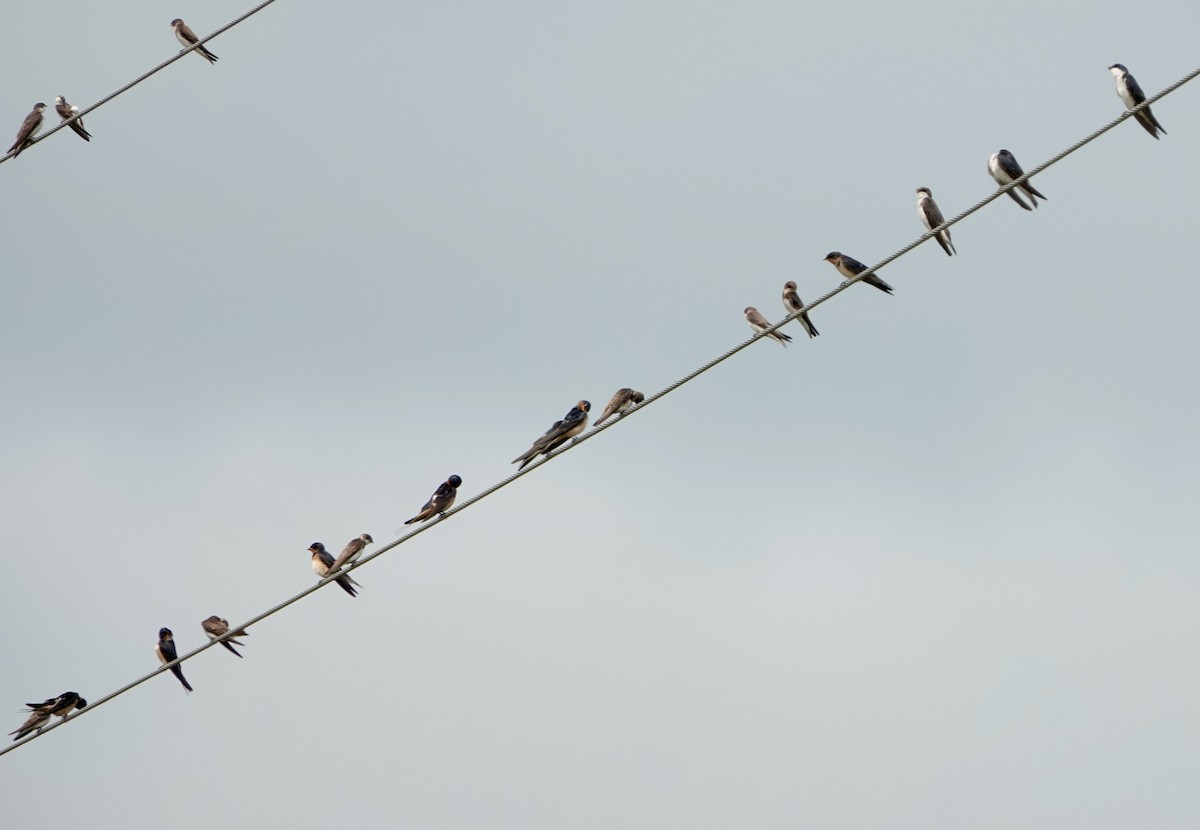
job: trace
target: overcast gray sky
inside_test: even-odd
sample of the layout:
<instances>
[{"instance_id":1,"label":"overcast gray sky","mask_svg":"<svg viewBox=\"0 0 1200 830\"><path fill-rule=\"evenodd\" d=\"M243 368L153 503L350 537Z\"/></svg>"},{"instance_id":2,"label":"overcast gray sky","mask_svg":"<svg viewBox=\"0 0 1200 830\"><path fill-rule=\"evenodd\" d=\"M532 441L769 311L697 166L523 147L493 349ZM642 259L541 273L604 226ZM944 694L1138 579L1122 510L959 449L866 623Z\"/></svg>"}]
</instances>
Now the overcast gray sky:
<instances>
[{"instance_id":1,"label":"overcast gray sky","mask_svg":"<svg viewBox=\"0 0 1200 830\"><path fill-rule=\"evenodd\" d=\"M356 573L364 589L354 600L332 586L252 629L241 661L216 648L185 664L193 696L167 674L0 760L5 826L546 828L1194 828L1200 821L1195 512L1200 444L1194 251L1200 87L1191 84L1154 107L1169 135L1156 142L1131 121L1034 180L1048 200L1033 214L1000 200L955 228L956 259L929 243L883 270L896 295L856 286L814 312L819 339L758 344L625 423ZM72 689L94 700L154 667L157 628L173 627L183 652L204 641L198 621L214 613L240 622L312 583L308 544L341 545L364 530L385 542L451 472L464 477L464 498L509 474L509 461L581 397L599 407L622 385L653 392L746 337L745 305L779 320L785 280L812 299L840 281L823 256L836 248L871 264L921 234L913 190L928 185L948 216L993 191L986 158L1005 146L1029 169L1123 111L1106 66L1122 61L1151 94L1196 67L1196 3L1007 3L561 2L314 5L282 1L209 44L218 65L190 56L87 117L89 145L66 130L1 167L5 212L2 489L12 575L0 596L0 706L15 729L21 703ZM5 20L0 115L7 146L33 101L89 104L175 52L173 16L206 34L249 8L233 0L177 6L123 0L19 5Z\"/></svg>"}]
</instances>

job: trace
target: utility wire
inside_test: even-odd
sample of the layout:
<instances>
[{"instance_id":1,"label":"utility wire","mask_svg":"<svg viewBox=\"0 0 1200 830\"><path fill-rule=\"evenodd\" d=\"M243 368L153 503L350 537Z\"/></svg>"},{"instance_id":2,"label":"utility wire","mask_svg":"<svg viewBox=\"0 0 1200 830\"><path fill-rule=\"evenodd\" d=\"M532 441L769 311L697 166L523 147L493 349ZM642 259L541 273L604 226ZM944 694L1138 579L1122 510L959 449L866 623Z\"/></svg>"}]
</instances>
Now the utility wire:
<instances>
[{"instance_id":1,"label":"utility wire","mask_svg":"<svg viewBox=\"0 0 1200 830\"><path fill-rule=\"evenodd\" d=\"M74 720L175 666L235 636L238 632L258 623L322 588L341 574L348 573L434 527L615 425L698 377L772 332L833 297L932 238L936 233L957 223L1024 182L1070 155L1136 114L1200 75L1199 67L1165 89L1054 156L947 221L793 313L767 329L754 335L648 397L634 409L577 437L557 451L504 479L417 528L402 535L346 567L230 630L226 635L210 641L95 701L69 718L50 725L20 741L0 749L1 756L25 745L69 720ZM214 36L274 1L268 1L217 32Z\"/></svg>"},{"instance_id":2,"label":"utility wire","mask_svg":"<svg viewBox=\"0 0 1200 830\"><path fill-rule=\"evenodd\" d=\"M37 135L24 149L27 150L62 129L77 121L109 101L138 85L166 67L185 56L207 42L235 26L272 4L276 0L265 0L257 6L201 39L195 44L183 50L95 103L49 129ZM14 153L9 153L0 159L0 164L14 158Z\"/></svg>"}]
</instances>

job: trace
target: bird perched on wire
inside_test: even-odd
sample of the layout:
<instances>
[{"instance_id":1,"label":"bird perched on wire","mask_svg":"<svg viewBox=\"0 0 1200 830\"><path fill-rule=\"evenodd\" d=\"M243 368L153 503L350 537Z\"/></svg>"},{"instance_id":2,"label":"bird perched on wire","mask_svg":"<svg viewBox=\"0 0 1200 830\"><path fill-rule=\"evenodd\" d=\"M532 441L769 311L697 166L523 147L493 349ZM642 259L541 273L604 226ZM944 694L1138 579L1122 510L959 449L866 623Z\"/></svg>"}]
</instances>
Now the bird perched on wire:
<instances>
[{"instance_id":1,"label":"bird perched on wire","mask_svg":"<svg viewBox=\"0 0 1200 830\"><path fill-rule=\"evenodd\" d=\"M34 137L43 122L43 112L46 106L43 102L35 104L33 110L24 118L14 143L7 152L13 153L13 158L18 157L23 150L32 143Z\"/></svg>"},{"instance_id":2,"label":"bird perched on wire","mask_svg":"<svg viewBox=\"0 0 1200 830\"><path fill-rule=\"evenodd\" d=\"M65 100L64 96L60 95L55 98L55 105L56 111L64 121L71 118L80 111L78 107L70 104ZM78 135L86 141L90 141L91 135L84 127L81 117L75 120L70 122L69 127Z\"/></svg>"},{"instance_id":3,"label":"bird perched on wire","mask_svg":"<svg viewBox=\"0 0 1200 830\"><path fill-rule=\"evenodd\" d=\"M774 331L767 331L770 327L770 322L754 307L747 307L744 311L745 318L751 329L757 332L766 332L767 337L778 342L786 348L788 342L792 341L792 337L777 329Z\"/></svg>"},{"instance_id":4,"label":"bird perched on wire","mask_svg":"<svg viewBox=\"0 0 1200 830\"><path fill-rule=\"evenodd\" d=\"M49 704L48 710L52 716L57 716L64 720L75 710L84 708L89 704L79 694L73 691L66 691L53 700L49 700L42 704L25 704L30 707L44 707Z\"/></svg>"},{"instance_id":5,"label":"bird perched on wire","mask_svg":"<svg viewBox=\"0 0 1200 830\"><path fill-rule=\"evenodd\" d=\"M598 427L606 420L613 415L622 416L644 401L645 397L642 393L629 388L621 388L615 392L600 416L593 424Z\"/></svg>"},{"instance_id":6,"label":"bird perched on wire","mask_svg":"<svg viewBox=\"0 0 1200 830\"><path fill-rule=\"evenodd\" d=\"M179 18L172 20L170 25L174 30L177 38L186 50L197 43L199 39L191 29ZM219 58L203 45L196 46L195 52L211 64L214 64Z\"/></svg>"},{"instance_id":7,"label":"bird perched on wire","mask_svg":"<svg viewBox=\"0 0 1200 830\"><path fill-rule=\"evenodd\" d=\"M19 740L36 731L40 733L51 720L52 715L49 709L40 707L34 709L27 719L20 727L9 734L14 736L14 742Z\"/></svg>"},{"instance_id":8,"label":"bird perched on wire","mask_svg":"<svg viewBox=\"0 0 1200 830\"><path fill-rule=\"evenodd\" d=\"M529 464L538 454L547 455L567 441L581 434L587 427L590 402L582 399L560 421L556 421L546 433L535 441L529 449L510 463L520 463L519 471Z\"/></svg>"},{"instance_id":9,"label":"bird perched on wire","mask_svg":"<svg viewBox=\"0 0 1200 830\"><path fill-rule=\"evenodd\" d=\"M1127 108L1131 110L1146 100L1146 96L1135 79L1122 64L1114 64L1108 68L1116 80L1116 87L1118 95ZM1167 132L1152 113L1150 107L1144 107L1134 115L1137 120L1154 138L1159 139L1158 131Z\"/></svg>"},{"instance_id":10,"label":"bird perched on wire","mask_svg":"<svg viewBox=\"0 0 1200 830\"><path fill-rule=\"evenodd\" d=\"M917 208L919 217L926 228L931 231L945 222L943 215L933 198L930 189L926 187L921 187L916 190L917 196ZM949 228L944 228L933 236L948 255L954 255L956 251L951 241Z\"/></svg>"},{"instance_id":11,"label":"bird perched on wire","mask_svg":"<svg viewBox=\"0 0 1200 830\"><path fill-rule=\"evenodd\" d=\"M1023 176L1024 172L1012 153L1005 149L1001 149L989 158L988 167L990 174L999 185L1004 186L1009 184ZM1006 191L1011 198L1027 211L1037 207L1037 199L1049 200L1045 196L1034 188L1031 180L1027 179L1017 187ZM1032 208L1019 196L1018 190L1024 191L1028 196L1032 204Z\"/></svg>"},{"instance_id":12,"label":"bird perched on wire","mask_svg":"<svg viewBox=\"0 0 1200 830\"><path fill-rule=\"evenodd\" d=\"M158 642L155 651L161 663L165 665L177 660L178 656L176 647L171 629L165 627L160 629ZM184 676L180 664L172 665L170 669L188 693L194 691Z\"/></svg>"},{"instance_id":13,"label":"bird perched on wire","mask_svg":"<svg viewBox=\"0 0 1200 830\"><path fill-rule=\"evenodd\" d=\"M311 554L312 567L315 573L323 579L333 574L334 557L325 548L322 542L313 542L308 549ZM336 577L336 583L352 597L358 596L356 588L362 587L347 574L341 574Z\"/></svg>"},{"instance_id":14,"label":"bird perched on wire","mask_svg":"<svg viewBox=\"0 0 1200 830\"><path fill-rule=\"evenodd\" d=\"M826 255L824 260L831 263L844 278L850 279L867 270L867 266L850 256L835 251ZM865 277L860 281L871 285L888 294L893 294L893 288L876 274L873 273Z\"/></svg>"},{"instance_id":15,"label":"bird perched on wire","mask_svg":"<svg viewBox=\"0 0 1200 830\"><path fill-rule=\"evenodd\" d=\"M344 565L351 564L357 560L361 555L366 546L373 543L373 538L369 533L364 533L354 539L350 540L334 562L329 571L336 571L341 569Z\"/></svg>"},{"instance_id":16,"label":"bird perched on wire","mask_svg":"<svg viewBox=\"0 0 1200 830\"><path fill-rule=\"evenodd\" d=\"M230 632L228 620L213 615L201 622L202 628L211 640L215 640ZM220 644L238 657L244 657L233 646L239 646L244 647L244 645L231 637ZM244 629L236 631L233 636L247 637L248 633Z\"/></svg>"},{"instance_id":17,"label":"bird perched on wire","mask_svg":"<svg viewBox=\"0 0 1200 830\"><path fill-rule=\"evenodd\" d=\"M442 515L453 506L456 498L457 489L462 483L462 479L457 475L451 475L446 481L439 485L435 491L417 515L408 520L403 524L410 525L414 523L427 521L437 515Z\"/></svg>"},{"instance_id":18,"label":"bird perched on wire","mask_svg":"<svg viewBox=\"0 0 1200 830\"><path fill-rule=\"evenodd\" d=\"M782 295L783 304L788 313L800 312L804 305L797 292L797 284L792 280L785 283ZM807 311L795 319L803 326L810 339L819 336L819 332L815 328L811 321Z\"/></svg>"}]
</instances>

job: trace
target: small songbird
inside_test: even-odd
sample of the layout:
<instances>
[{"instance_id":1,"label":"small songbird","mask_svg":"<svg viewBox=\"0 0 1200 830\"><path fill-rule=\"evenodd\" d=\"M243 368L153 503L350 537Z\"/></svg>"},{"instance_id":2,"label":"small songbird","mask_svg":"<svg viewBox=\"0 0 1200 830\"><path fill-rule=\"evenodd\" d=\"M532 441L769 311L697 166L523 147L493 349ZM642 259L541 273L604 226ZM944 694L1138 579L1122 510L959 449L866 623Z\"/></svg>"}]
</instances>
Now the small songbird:
<instances>
[{"instance_id":1,"label":"small songbird","mask_svg":"<svg viewBox=\"0 0 1200 830\"><path fill-rule=\"evenodd\" d=\"M929 232L944 223L945 219L933 198L930 189L926 187L921 187L916 190L917 196L917 208L920 219ZM954 255L956 251L951 241L949 227L937 232L934 237L948 255Z\"/></svg>"},{"instance_id":2,"label":"small songbird","mask_svg":"<svg viewBox=\"0 0 1200 830\"><path fill-rule=\"evenodd\" d=\"M835 251L826 255L824 260L831 263L844 278L850 279L867 270L867 266L850 256ZM877 275L872 273L860 281L869 284L888 294L893 294L893 288Z\"/></svg>"},{"instance_id":3,"label":"small songbird","mask_svg":"<svg viewBox=\"0 0 1200 830\"><path fill-rule=\"evenodd\" d=\"M418 514L404 523L406 525L427 521L437 515L442 515L453 506L456 498L457 489L462 483L462 479L457 475L451 475L446 482L440 484L433 494L421 509Z\"/></svg>"},{"instance_id":4,"label":"small songbird","mask_svg":"<svg viewBox=\"0 0 1200 830\"><path fill-rule=\"evenodd\" d=\"M793 281L788 281L784 287L782 295L783 304L788 313L799 312L805 306L797 292L797 284ZM807 311L796 318L804 328L810 338L819 337L819 333L811 322Z\"/></svg>"},{"instance_id":5,"label":"small songbird","mask_svg":"<svg viewBox=\"0 0 1200 830\"><path fill-rule=\"evenodd\" d=\"M55 100L55 105L56 111L64 121L69 119L79 112L79 108L68 103L62 95L58 95ZM86 141L90 141L91 135L84 127L82 119L78 118L70 123L69 126L73 131Z\"/></svg>"},{"instance_id":6,"label":"small songbird","mask_svg":"<svg viewBox=\"0 0 1200 830\"><path fill-rule=\"evenodd\" d=\"M1024 175L1024 172L1012 153L1005 149L1000 150L989 158L988 167L990 173L996 182L1002 186L1007 185ZM1049 200L1032 186L1031 180L1027 179L1017 187L1007 191L1008 195L1024 209L1030 211L1038 206L1037 199ZM1018 194L1018 189L1023 191L1028 195L1033 205L1032 209Z\"/></svg>"},{"instance_id":7,"label":"small songbird","mask_svg":"<svg viewBox=\"0 0 1200 830\"><path fill-rule=\"evenodd\" d=\"M325 548L322 542L313 542L308 549L312 555L311 559L314 572L323 579L333 572L334 557ZM336 577L337 584L353 597L357 596L356 587L362 587L347 574L342 574Z\"/></svg>"},{"instance_id":8,"label":"small songbird","mask_svg":"<svg viewBox=\"0 0 1200 830\"><path fill-rule=\"evenodd\" d=\"M59 717L64 720L76 709L83 709L88 705L86 700L73 691L67 691L58 696L49 709L50 714Z\"/></svg>"},{"instance_id":9,"label":"small songbird","mask_svg":"<svg viewBox=\"0 0 1200 830\"><path fill-rule=\"evenodd\" d=\"M373 539L370 534L364 533L347 543L329 570L334 571L340 570L344 565L351 564L357 560L361 555L366 546L373 543Z\"/></svg>"},{"instance_id":10,"label":"small songbird","mask_svg":"<svg viewBox=\"0 0 1200 830\"><path fill-rule=\"evenodd\" d=\"M36 103L33 109L24 119L18 132L16 140L13 145L9 148L8 152L13 153L13 158L17 158L25 148L30 145L43 120L43 112L46 106L43 102Z\"/></svg>"},{"instance_id":11,"label":"small songbird","mask_svg":"<svg viewBox=\"0 0 1200 830\"><path fill-rule=\"evenodd\" d=\"M33 710L27 719L20 727L9 734L14 736L14 742L20 740L35 731L40 733L45 726L50 722L52 715L49 709L44 709L39 708Z\"/></svg>"},{"instance_id":12,"label":"small songbird","mask_svg":"<svg viewBox=\"0 0 1200 830\"><path fill-rule=\"evenodd\" d=\"M215 640L228 633L230 629L228 621L213 614L201 622L202 627L210 640ZM244 645L231 637L220 644L240 658L244 657L233 646L239 646L244 647ZM247 632L243 629L235 632L233 636L248 636Z\"/></svg>"},{"instance_id":13,"label":"small songbird","mask_svg":"<svg viewBox=\"0 0 1200 830\"><path fill-rule=\"evenodd\" d=\"M786 348L787 342L791 342L792 338L778 329L774 331L767 331L770 327L770 323L755 307L747 307L744 311L746 320L751 329L757 332L766 332L767 337L778 342Z\"/></svg>"},{"instance_id":14,"label":"small songbird","mask_svg":"<svg viewBox=\"0 0 1200 830\"><path fill-rule=\"evenodd\" d=\"M158 643L156 647L156 653L161 663L165 665L174 661L178 658L177 650L172 631L165 627L160 629ZM194 691L183 675L181 665L177 664L169 669L177 678L188 693Z\"/></svg>"},{"instance_id":15,"label":"small songbird","mask_svg":"<svg viewBox=\"0 0 1200 830\"><path fill-rule=\"evenodd\" d=\"M581 434L587 427L590 402L581 399L560 421L556 421L546 433L535 441L529 450L516 458L511 463L520 463L519 471L529 464L538 454L547 455L567 441Z\"/></svg>"},{"instance_id":16,"label":"small songbird","mask_svg":"<svg viewBox=\"0 0 1200 830\"><path fill-rule=\"evenodd\" d=\"M594 426L598 427L606 420L613 415L622 416L644 401L645 397L642 393L629 388L621 388L615 392L603 411L600 417L595 421Z\"/></svg>"},{"instance_id":17,"label":"small songbird","mask_svg":"<svg viewBox=\"0 0 1200 830\"><path fill-rule=\"evenodd\" d=\"M1107 68L1116 79L1116 85L1117 93L1127 109L1132 109L1145 101L1146 96L1134 78L1123 65L1118 63ZM1158 131L1167 133L1152 113L1150 107L1145 107L1135 114L1136 119L1154 138L1159 139Z\"/></svg>"},{"instance_id":18,"label":"small songbird","mask_svg":"<svg viewBox=\"0 0 1200 830\"><path fill-rule=\"evenodd\" d=\"M177 38L185 49L190 47L197 43L199 39L191 29L179 18L172 20L170 25L174 30ZM214 64L219 58L212 53L203 45L196 47L195 52L205 59L211 64Z\"/></svg>"}]
</instances>

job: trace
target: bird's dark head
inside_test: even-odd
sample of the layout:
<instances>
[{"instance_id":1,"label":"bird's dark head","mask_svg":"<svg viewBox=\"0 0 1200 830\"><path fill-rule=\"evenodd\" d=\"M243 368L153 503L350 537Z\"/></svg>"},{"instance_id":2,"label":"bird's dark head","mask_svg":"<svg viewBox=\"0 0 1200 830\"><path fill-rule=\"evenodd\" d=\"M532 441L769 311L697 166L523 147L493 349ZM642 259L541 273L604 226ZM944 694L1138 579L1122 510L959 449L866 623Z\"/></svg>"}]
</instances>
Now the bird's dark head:
<instances>
[{"instance_id":1,"label":"bird's dark head","mask_svg":"<svg viewBox=\"0 0 1200 830\"><path fill-rule=\"evenodd\" d=\"M46 108L46 104L42 102L40 102L34 105L34 110L40 113Z\"/></svg>"},{"instance_id":2,"label":"bird's dark head","mask_svg":"<svg viewBox=\"0 0 1200 830\"><path fill-rule=\"evenodd\" d=\"M842 258L842 253L835 251L831 252L824 257L824 260L828 262L835 263Z\"/></svg>"},{"instance_id":3,"label":"bird's dark head","mask_svg":"<svg viewBox=\"0 0 1200 830\"><path fill-rule=\"evenodd\" d=\"M1123 64L1116 63L1108 67L1109 71L1116 74L1120 74L1127 73L1127 69Z\"/></svg>"},{"instance_id":4,"label":"bird's dark head","mask_svg":"<svg viewBox=\"0 0 1200 830\"><path fill-rule=\"evenodd\" d=\"M182 19L176 18L171 21L170 25L173 29L183 24Z\"/></svg>"},{"instance_id":5,"label":"bird's dark head","mask_svg":"<svg viewBox=\"0 0 1200 830\"><path fill-rule=\"evenodd\" d=\"M633 391L630 400L637 404L642 403L645 399L644 394L638 391Z\"/></svg>"},{"instance_id":6,"label":"bird's dark head","mask_svg":"<svg viewBox=\"0 0 1200 830\"><path fill-rule=\"evenodd\" d=\"M450 476L447 481L450 486L454 488L461 486L463 480L459 476L455 474Z\"/></svg>"},{"instance_id":7,"label":"bird's dark head","mask_svg":"<svg viewBox=\"0 0 1200 830\"><path fill-rule=\"evenodd\" d=\"M797 291L797 285L795 281L787 281L784 287L786 291Z\"/></svg>"},{"instance_id":8,"label":"bird's dark head","mask_svg":"<svg viewBox=\"0 0 1200 830\"><path fill-rule=\"evenodd\" d=\"M80 709L84 708L89 704L86 700L81 697L77 701L75 705L75 709Z\"/></svg>"},{"instance_id":9,"label":"bird's dark head","mask_svg":"<svg viewBox=\"0 0 1200 830\"><path fill-rule=\"evenodd\" d=\"M929 188L925 187L920 187L915 191L918 195L923 194L931 197L931 192Z\"/></svg>"},{"instance_id":10,"label":"bird's dark head","mask_svg":"<svg viewBox=\"0 0 1200 830\"><path fill-rule=\"evenodd\" d=\"M316 553L325 551L325 546L320 542L313 542L308 549L309 552Z\"/></svg>"},{"instance_id":11,"label":"bird's dark head","mask_svg":"<svg viewBox=\"0 0 1200 830\"><path fill-rule=\"evenodd\" d=\"M160 641L170 641L173 639L173 635L172 631L168 628L160 628L159 637Z\"/></svg>"},{"instance_id":12,"label":"bird's dark head","mask_svg":"<svg viewBox=\"0 0 1200 830\"><path fill-rule=\"evenodd\" d=\"M362 541L368 544L375 543L371 535L367 533L363 533L359 538Z\"/></svg>"},{"instance_id":13,"label":"bird's dark head","mask_svg":"<svg viewBox=\"0 0 1200 830\"><path fill-rule=\"evenodd\" d=\"M580 400L577 405L577 408L586 413L590 411L591 405L589 401L585 400Z\"/></svg>"}]
</instances>

